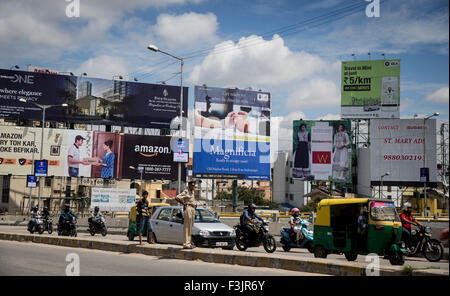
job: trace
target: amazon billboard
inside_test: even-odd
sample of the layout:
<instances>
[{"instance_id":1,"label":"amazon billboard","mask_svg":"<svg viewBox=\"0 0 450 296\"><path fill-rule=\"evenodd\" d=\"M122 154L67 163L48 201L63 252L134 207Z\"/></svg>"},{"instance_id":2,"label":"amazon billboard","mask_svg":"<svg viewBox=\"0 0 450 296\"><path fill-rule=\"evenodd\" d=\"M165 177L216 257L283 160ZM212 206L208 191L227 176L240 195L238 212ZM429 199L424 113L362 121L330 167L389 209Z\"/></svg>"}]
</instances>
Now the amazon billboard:
<instances>
[{"instance_id":1,"label":"amazon billboard","mask_svg":"<svg viewBox=\"0 0 450 296\"><path fill-rule=\"evenodd\" d=\"M44 129L43 159L48 161L48 176L63 176L93 178L114 179L120 178L127 179L141 179L139 169L143 169L142 179L172 180L177 179L178 173L178 164L173 161L172 136L154 136L128 135L106 132L57 129ZM33 160L39 160L41 152L41 128L26 127L0 126L0 175L33 175ZM131 170L130 166L136 168Z\"/></svg>"},{"instance_id":2,"label":"amazon billboard","mask_svg":"<svg viewBox=\"0 0 450 296\"><path fill-rule=\"evenodd\" d=\"M140 179L142 174L142 179L175 180L178 178L178 163L173 162L173 151L171 147L171 137L165 136L151 136L133 135L127 134L122 137L121 161L122 165L121 170L121 174L122 178L131 179ZM185 174L185 170L182 170L182 174ZM185 177L181 176L183 180Z\"/></svg>"}]
</instances>

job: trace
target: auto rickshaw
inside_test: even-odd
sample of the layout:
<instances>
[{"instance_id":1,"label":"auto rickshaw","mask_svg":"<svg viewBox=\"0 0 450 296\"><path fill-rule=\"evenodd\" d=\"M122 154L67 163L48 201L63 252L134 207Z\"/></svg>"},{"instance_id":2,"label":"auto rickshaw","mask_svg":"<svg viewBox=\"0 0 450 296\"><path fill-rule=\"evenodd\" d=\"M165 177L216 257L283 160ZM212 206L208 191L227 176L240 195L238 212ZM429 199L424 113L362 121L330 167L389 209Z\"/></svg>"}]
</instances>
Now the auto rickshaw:
<instances>
[{"instance_id":1,"label":"auto rickshaw","mask_svg":"<svg viewBox=\"0 0 450 296\"><path fill-rule=\"evenodd\" d=\"M137 214L136 205L133 205L130 212L129 224L128 227L127 236L130 241L133 241L135 236L138 236L139 224L137 220ZM152 216L155 211L157 207L164 206L170 206L170 204L166 203L149 203L150 218ZM145 224L143 230L142 234L143 236L147 236L147 240L149 240L148 236L147 235L147 227Z\"/></svg>"},{"instance_id":2,"label":"auto rickshaw","mask_svg":"<svg viewBox=\"0 0 450 296\"><path fill-rule=\"evenodd\" d=\"M357 259L358 254L365 255L373 253L383 256L388 259L392 265L404 265L405 245L401 240L402 228L401 221L392 200L361 198L354 198L350 199L325 199L319 202L317 209L317 219L314 225L314 233L313 246L315 258L326 258L328 254L332 253L339 254L343 253L348 261L353 261ZM365 206L368 212L368 220L367 231L360 233L357 232L357 224L359 215Z\"/></svg>"}]
</instances>

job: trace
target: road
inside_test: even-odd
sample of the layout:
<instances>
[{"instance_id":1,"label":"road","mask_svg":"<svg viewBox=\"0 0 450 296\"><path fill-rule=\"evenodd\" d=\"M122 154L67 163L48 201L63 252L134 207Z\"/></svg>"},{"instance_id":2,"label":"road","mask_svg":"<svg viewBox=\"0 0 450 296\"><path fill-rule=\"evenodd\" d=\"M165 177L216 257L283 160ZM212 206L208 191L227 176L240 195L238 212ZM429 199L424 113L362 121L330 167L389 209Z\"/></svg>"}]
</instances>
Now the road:
<instances>
[{"instance_id":1,"label":"road","mask_svg":"<svg viewBox=\"0 0 450 296\"><path fill-rule=\"evenodd\" d=\"M65 276L66 269L70 262L66 262L66 256L70 253L78 254L80 261L80 276L117 276L121 275L134 276L259 276L324 276L320 274L298 272L269 268L248 267L235 265L205 263L197 261L190 261L171 259L161 259L157 257L138 254L129 254L77 248L61 247L23 242L0 241L0 276L31 276L35 275L46 276Z\"/></svg>"},{"instance_id":2,"label":"road","mask_svg":"<svg viewBox=\"0 0 450 296\"><path fill-rule=\"evenodd\" d=\"M405 257L405 266L407 265L418 268L438 268L444 270L449 270L449 260L442 260L439 262L428 262L425 258L413 257ZM274 252L282 257L291 257L300 258L298 257L314 258L314 255L310 253L305 249L291 249L290 252L286 252L280 247ZM113 235L109 234L105 237L103 237L99 234L93 237L87 233L78 233L78 238L84 238L111 241L129 242L125 235ZM29 233L24 226L8 226L0 225L0 232ZM262 246L258 248L250 248L245 251L250 254L261 253L266 253ZM343 255L330 254L327 258L334 259L344 262L348 262ZM383 259L380 257L380 264L386 266L391 266L388 260ZM366 256L358 256L356 262L365 263ZM235 248L234 251L223 250L223 252L236 252L243 253ZM55 232L51 236L58 236ZM134 240L137 244L137 239ZM169 246L169 244L163 244Z\"/></svg>"}]
</instances>

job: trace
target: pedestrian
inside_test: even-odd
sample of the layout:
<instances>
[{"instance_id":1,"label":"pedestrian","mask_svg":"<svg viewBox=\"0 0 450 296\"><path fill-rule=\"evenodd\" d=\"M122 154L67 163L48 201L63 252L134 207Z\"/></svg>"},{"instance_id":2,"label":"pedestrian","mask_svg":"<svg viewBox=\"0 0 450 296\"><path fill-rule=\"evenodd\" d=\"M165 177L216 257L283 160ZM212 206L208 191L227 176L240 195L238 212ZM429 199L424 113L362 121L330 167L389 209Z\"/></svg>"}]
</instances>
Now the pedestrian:
<instances>
[{"instance_id":1,"label":"pedestrian","mask_svg":"<svg viewBox=\"0 0 450 296\"><path fill-rule=\"evenodd\" d=\"M152 237L152 230L150 220L150 214L148 202L147 198L148 196L148 192L143 190L142 194L142 198L137 204L137 210L138 216L137 216L139 223L139 231L138 233L139 237L140 245L142 245L142 234L144 227L145 225L147 229L147 239L149 243L149 244L153 244Z\"/></svg>"},{"instance_id":2,"label":"pedestrian","mask_svg":"<svg viewBox=\"0 0 450 296\"><path fill-rule=\"evenodd\" d=\"M183 249L192 249L196 247L191 243L192 230L194 225L196 203L194 195L195 185L195 181L188 181L188 188L179 194L175 199L183 205L184 218L183 229Z\"/></svg>"}]
</instances>

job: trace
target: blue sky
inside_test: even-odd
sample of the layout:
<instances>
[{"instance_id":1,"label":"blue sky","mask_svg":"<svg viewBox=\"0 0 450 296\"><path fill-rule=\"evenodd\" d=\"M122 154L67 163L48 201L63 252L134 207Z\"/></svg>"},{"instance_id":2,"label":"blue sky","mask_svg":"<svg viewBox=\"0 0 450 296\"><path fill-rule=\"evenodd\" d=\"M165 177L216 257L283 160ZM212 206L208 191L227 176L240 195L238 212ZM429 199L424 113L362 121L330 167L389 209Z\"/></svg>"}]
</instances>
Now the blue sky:
<instances>
[{"instance_id":1,"label":"blue sky","mask_svg":"<svg viewBox=\"0 0 450 296\"><path fill-rule=\"evenodd\" d=\"M272 93L273 116L279 117L283 127L289 129L293 119L340 118L340 62L344 60L366 60L370 51L372 60L382 58L381 53L385 53L386 58L401 58L401 117L412 117L415 113L422 115L440 111L440 119L448 119L449 91L449 19L448 0L380 0L380 18L368 18L364 13L369 2L362 0L320 0L316 1L262 0L257 1L217 0L80 0L80 18L68 18L65 13L68 3L62 0L1 0L0 5L0 68L8 68L16 64L24 68L27 64L77 73L87 72L88 76L109 79L114 75L122 75L131 80L136 76L141 82L158 83L171 77L179 71L179 65L170 58L147 50L146 46L152 42L161 49L182 57L196 56L185 60L184 79L189 89L189 108L193 108L194 86L205 84L212 86L261 89ZM174 76L167 84L179 85L179 76Z\"/></svg>"}]
</instances>

